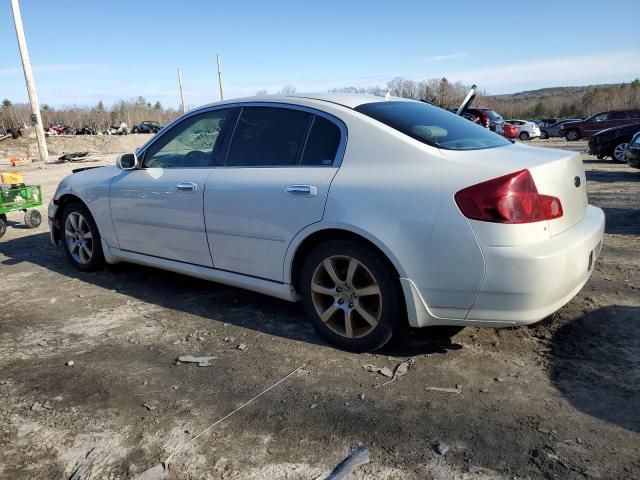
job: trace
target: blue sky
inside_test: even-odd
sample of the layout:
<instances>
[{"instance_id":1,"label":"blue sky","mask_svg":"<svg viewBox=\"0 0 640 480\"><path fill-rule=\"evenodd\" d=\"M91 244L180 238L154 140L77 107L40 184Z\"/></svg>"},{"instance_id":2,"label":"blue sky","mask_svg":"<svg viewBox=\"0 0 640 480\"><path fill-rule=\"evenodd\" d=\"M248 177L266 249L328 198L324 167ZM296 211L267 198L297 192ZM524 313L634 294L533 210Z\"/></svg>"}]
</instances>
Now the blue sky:
<instances>
[{"instance_id":1,"label":"blue sky","mask_svg":"<svg viewBox=\"0 0 640 480\"><path fill-rule=\"evenodd\" d=\"M474 82L491 93L504 93L553 86L629 81L640 76L640 42L636 33L640 6L639 0L506 2L450 1L439 2L419 1L247 1L223 2L198 0L168 1L20 0L23 20L41 104L57 105L94 105L100 98L108 105L119 99L142 96L172 106L178 105L177 68L182 69L186 104L197 105L218 100L215 56L218 51L222 57L226 98L252 95L263 87L273 94L285 84L292 84L300 91L325 91L331 87L383 85L395 75L418 80L444 76L453 81ZM18 102L27 100L9 0L0 1L0 97Z\"/></svg>"}]
</instances>

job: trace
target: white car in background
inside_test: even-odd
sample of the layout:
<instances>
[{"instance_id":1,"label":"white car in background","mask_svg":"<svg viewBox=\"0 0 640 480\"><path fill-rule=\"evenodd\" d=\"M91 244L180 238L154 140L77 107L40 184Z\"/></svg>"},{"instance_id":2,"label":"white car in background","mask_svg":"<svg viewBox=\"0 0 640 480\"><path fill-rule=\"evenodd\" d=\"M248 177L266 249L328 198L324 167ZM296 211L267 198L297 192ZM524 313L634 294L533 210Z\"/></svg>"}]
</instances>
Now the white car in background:
<instances>
[{"instance_id":1,"label":"white car in background","mask_svg":"<svg viewBox=\"0 0 640 480\"><path fill-rule=\"evenodd\" d=\"M526 121L522 120L506 120L506 124L507 123L518 126L519 132L518 136L523 142L532 138L539 138L541 134L539 126L533 122Z\"/></svg>"},{"instance_id":2,"label":"white car in background","mask_svg":"<svg viewBox=\"0 0 640 480\"><path fill-rule=\"evenodd\" d=\"M534 148L512 142L459 116L423 102L366 95L324 94L314 95L267 96L221 102L194 110L172 122L134 153L121 155L114 166L84 169L62 180L48 209L52 242L61 243L70 262L81 271L96 270L106 263L134 262L244 288L290 301L302 301L308 317L324 339L348 350L373 350L385 344L402 321L416 328L435 325L505 327L532 324L550 315L572 299L591 276L603 239L604 215L601 209L588 205L584 167L577 152Z\"/></svg>"}]
</instances>

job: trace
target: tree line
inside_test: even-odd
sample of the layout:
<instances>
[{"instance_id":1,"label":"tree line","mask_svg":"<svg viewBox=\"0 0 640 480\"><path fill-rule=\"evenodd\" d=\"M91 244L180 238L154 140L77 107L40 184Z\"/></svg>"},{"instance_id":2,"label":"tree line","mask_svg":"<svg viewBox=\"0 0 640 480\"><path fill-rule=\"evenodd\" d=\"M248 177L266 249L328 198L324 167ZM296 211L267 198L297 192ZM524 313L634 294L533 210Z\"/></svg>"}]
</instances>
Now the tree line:
<instances>
[{"instance_id":1,"label":"tree line","mask_svg":"<svg viewBox=\"0 0 640 480\"><path fill-rule=\"evenodd\" d=\"M614 109L640 108L640 78L628 83L582 87L560 87L508 95L489 95L483 91L478 91L474 106L493 108L505 118L518 118L522 119L586 117L598 112ZM77 128L88 126L99 131L106 130L110 125L125 122L131 127L145 120L166 124L179 116L179 110L164 107L158 100L154 104L141 96L134 100L122 100L107 108L101 100L94 107L81 107L77 106L56 108L42 105L42 114L45 127L50 123L59 122ZM443 108L458 107L471 87L460 82L452 82L444 77L419 81L396 77L383 86L360 87L350 86L330 89L329 92L384 94L427 101ZM14 104L6 98L0 105L0 128L12 128L22 123L29 123L30 111L28 104ZM286 85L277 93L288 94L295 93L296 86ZM267 94L267 90L258 90L257 95Z\"/></svg>"},{"instance_id":2,"label":"tree line","mask_svg":"<svg viewBox=\"0 0 640 480\"><path fill-rule=\"evenodd\" d=\"M155 121L161 124L166 124L179 116L179 111L171 108L166 108L158 101L151 103L141 96L134 100L122 100L115 103L108 109L101 100L93 107L74 106L57 108L46 105L41 106L42 120L45 128L51 123L59 122L74 128L80 128L86 126L93 128L98 131L102 131L108 129L110 125L124 123L130 127L146 120ZM6 98L0 105L0 127L6 129L15 127L23 123L29 124L30 114L30 108L28 104L14 104Z\"/></svg>"}]
</instances>

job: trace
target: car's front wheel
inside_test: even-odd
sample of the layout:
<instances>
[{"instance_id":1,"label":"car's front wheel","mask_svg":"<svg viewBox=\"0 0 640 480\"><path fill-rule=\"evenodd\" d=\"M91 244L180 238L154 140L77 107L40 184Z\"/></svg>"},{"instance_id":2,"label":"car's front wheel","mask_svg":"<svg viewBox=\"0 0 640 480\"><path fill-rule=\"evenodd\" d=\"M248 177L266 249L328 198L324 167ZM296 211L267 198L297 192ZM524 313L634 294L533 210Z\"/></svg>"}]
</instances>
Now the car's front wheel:
<instances>
[{"instance_id":1,"label":"car's front wheel","mask_svg":"<svg viewBox=\"0 0 640 480\"><path fill-rule=\"evenodd\" d=\"M628 146L628 142L622 142L615 145L612 156L613 160L617 162L625 163L627 162L626 155L626 150Z\"/></svg>"},{"instance_id":2,"label":"car's front wheel","mask_svg":"<svg viewBox=\"0 0 640 480\"><path fill-rule=\"evenodd\" d=\"M541 130L540 137L542 139L548 139L549 137L548 133L544 130Z\"/></svg>"},{"instance_id":3,"label":"car's front wheel","mask_svg":"<svg viewBox=\"0 0 640 480\"><path fill-rule=\"evenodd\" d=\"M75 268L85 272L97 270L104 266L104 259L99 232L94 220L87 207L79 203L70 203L64 209L61 222L63 238L63 246L67 256Z\"/></svg>"},{"instance_id":4,"label":"car's front wheel","mask_svg":"<svg viewBox=\"0 0 640 480\"><path fill-rule=\"evenodd\" d=\"M396 322L401 318L401 299L396 281L393 274L378 255L369 249L355 242L340 240L334 240L321 245L313 250L304 263L301 274L300 289L305 310L312 323L318 332L325 340L342 348L354 351L370 351L380 348L391 339Z\"/></svg>"}]
</instances>

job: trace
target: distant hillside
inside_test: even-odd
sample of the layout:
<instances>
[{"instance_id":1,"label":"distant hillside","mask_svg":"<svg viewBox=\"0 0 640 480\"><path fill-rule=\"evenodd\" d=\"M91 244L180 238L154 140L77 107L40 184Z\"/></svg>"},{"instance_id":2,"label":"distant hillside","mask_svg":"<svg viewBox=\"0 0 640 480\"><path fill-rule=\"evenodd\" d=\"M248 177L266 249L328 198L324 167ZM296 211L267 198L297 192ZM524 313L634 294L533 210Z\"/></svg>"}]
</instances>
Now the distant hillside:
<instances>
[{"instance_id":1,"label":"distant hillside","mask_svg":"<svg viewBox=\"0 0 640 480\"><path fill-rule=\"evenodd\" d=\"M640 108L640 80L637 79L629 83L607 84L584 86L552 87L509 94L497 95L488 95L478 99L475 103L489 106L495 109L507 118L576 117L585 117L603 110L619 108Z\"/></svg>"}]
</instances>

